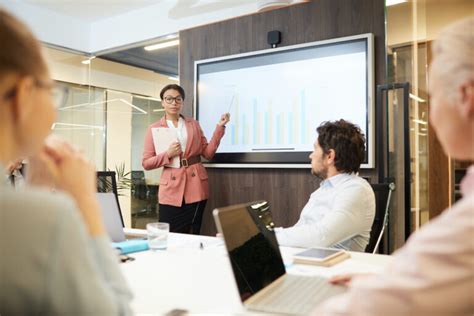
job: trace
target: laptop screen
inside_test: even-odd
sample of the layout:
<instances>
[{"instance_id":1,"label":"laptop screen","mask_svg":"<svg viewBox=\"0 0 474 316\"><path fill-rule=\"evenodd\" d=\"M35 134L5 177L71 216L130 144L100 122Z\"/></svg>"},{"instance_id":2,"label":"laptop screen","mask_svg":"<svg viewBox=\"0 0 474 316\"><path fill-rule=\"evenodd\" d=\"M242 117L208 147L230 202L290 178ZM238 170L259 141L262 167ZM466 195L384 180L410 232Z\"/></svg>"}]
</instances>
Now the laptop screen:
<instances>
[{"instance_id":1,"label":"laptop screen","mask_svg":"<svg viewBox=\"0 0 474 316\"><path fill-rule=\"evenodd\" d=\"M274 226L268 203L264 201L262 201L216 209L214 215L218 224L218 228L223 235L229 255L233 271L234 276L236 280L242 301L246 300L284 274L285 274L284 264L280 253L274 231Z\"/></svg>"},{"instance_id":2,"label":"laptop screen","mask_svg":"<svg viewBox=\"0 0 474 316\"><path fill-rule=\"evenodd\" d=\"M114 193L96 193L99 205L101 209L103 221L110 238L114 242L120 242L126 240L122 224L120 212L118 205L117 200Z\"/></svg>"}]
</instances>

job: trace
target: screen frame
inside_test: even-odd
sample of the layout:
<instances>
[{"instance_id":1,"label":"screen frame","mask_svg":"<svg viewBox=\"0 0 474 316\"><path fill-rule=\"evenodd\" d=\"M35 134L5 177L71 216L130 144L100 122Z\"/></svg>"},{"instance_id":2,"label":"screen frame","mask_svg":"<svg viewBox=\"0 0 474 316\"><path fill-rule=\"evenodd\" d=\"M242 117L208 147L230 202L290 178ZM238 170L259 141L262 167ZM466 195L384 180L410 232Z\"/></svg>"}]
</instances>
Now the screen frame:
<instances>
[{"instance_id":1,"label":"screen frame","mask_svg":"<svg viewBox=\"0 0 474 316\"><path fill-rule=\"evenodd\" d=\"M193 117L197 120L199 119L197 114L198 104L198 70L200 65L229 60L268 54L269 55L286 51L297 50L308 47L324 46L335 43L341 43L362 40L366 40L367 56L366 68L367 82L367 129L368 133L367 142L367 162L361 164L361 169L375 169L375 79L374 70L375 66L374 51L374 35L371 33L364 33L364 34L342 37L287 46L267 49L200 60L194 61L194 80ZM307 168L312 168L308 157L310 152L296 152L290 154L306 156L308 159L308 163L291 162L285 163L277 161L275 162L259 162L254 159L250 161L246 161L245 156L248 153L217 153L221 156L217 161L205 162L205 167L220 168L298 168L302 169ZM242 162L225 162L229 156L238 156L243 157ZM288 153L282 152L277 152L273 153L266 153L269 155L283 155Z\"/></svg>"}]
</instances>

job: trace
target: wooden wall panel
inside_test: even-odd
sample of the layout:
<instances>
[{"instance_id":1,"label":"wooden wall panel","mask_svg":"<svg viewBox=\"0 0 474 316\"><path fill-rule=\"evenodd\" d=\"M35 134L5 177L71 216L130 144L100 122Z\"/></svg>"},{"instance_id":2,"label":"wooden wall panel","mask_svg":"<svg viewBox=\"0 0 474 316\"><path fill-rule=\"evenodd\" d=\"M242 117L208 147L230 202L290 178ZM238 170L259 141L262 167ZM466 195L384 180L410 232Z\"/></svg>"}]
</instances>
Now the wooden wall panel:
<instances>
[{"instance_id":1,"label":"wooden wall panel","mask_svg":"<svg viewBox=\"0 0 474 316\"><path fill-rule=\"evenodd\" d=\"M313 0L312 2L295 5L279 9L240 17L186 30L180 32L179 72L181 83L188 95L183 113L188 116L193 116L194 61L204 59L260 50L269 48L267 41L267 32L274 30L282 31L282 46L292 45L345 36L369 33L375 34L375 83L380 84L385 82L385 68L384 0ZM311 194L319 186L319 181L311 174L309 169L216 169L208 168L211 195L206 208L201 234L215 234L214 222L210 211L216 207L235 203L261 199L267 199L271 204L276 225L293 225L299 217L300 212ZM362 176L370 177L373 182L377 182L377 169L361 171ZM382 130L382 122L376 122L376 129ZM382 135L377 132L377 137Z\"/></svg>"},{"instance_id":2,"label":"wooden wall panel","mask_svg":"<svg viewBox=\"0 0 474 316\"><path fill-rule=\"evenodd\" d=\"M452 194L451 184L453 183L453 179L451 175L452 166L450 158L446 155L438 138L431 124L428 124L428 182L428 204L429 220L433 219L440 214L451 205L450 197ZM432 58L432 43L430 40L427 44L427 64L430 65ZM430 108L428 98L428 109Z\"/></svg>"}]
</instances>

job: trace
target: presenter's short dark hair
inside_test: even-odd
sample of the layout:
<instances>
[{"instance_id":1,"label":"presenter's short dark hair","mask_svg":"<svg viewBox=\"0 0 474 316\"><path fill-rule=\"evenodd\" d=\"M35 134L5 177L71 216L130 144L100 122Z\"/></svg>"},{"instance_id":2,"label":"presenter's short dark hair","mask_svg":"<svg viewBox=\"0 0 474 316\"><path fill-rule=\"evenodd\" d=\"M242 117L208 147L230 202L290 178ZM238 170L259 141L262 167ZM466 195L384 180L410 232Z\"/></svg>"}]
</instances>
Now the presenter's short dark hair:
<instances>
[{"instance_id":1,"label":"presenter's short dark hair","mask_svg":"<svg viewBox=\"0 0 474 316\"><path fill-rule=\"evenodd\" d=\"M318 138L318 142L324 153L327 154L331 148L335 151L335 166L338 171L351 173L352 172L358 172L361 164L364 160L365 156L365 136L358 126L342 119L341 120L324 122L317 128Z\"/></svg>"},{"instance_id":2,"label":"presenter's short dark hair","mask_svg":"<svg viewBox=\"0 0 474 316\"><path fill-rule=\"evenodd\" d=\"M185 97L185 93L184 89L180 86L176 84L168 84L161 90L160 95L160 97L163 101L163 96L166 91L169 90L174 90L178 91L183 99L184 101Z\"/></svg>"}]
</instances>

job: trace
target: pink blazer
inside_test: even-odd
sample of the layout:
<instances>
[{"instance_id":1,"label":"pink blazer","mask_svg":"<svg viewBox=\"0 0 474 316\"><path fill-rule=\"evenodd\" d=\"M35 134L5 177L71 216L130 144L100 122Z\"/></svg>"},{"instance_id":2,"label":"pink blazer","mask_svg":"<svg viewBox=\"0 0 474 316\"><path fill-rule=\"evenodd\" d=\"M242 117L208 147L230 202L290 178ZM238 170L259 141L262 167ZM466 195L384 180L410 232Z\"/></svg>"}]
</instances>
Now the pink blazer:
<instances>
[{"instance_id":1,"label":"pink blazer","mask_svg":"<svg viewBox=\"0 0 474 316\"><path fill-rule=\"evenodd\" d=\"M180 207L184 198L186 204L192 203L208 199L209 195L208 182L208 176L204 167L201 163L197 163L186 168L182 167L178 169L165 167L161 176L158 199L160 204L165 204ZM210 142L208 143L198 122L191 118L184 118L185 122L185 126L187 131L187 145L183 157L188 158L194 156L200 155L207 159L211 159L215 153L225 132L225 127L217 125ZM145 170L150 170L158 168L170 163L166 151L156 155L151 130L152 128L163 127L168 128L165 117L149 126L146 132L142 162L142 165Z\"/></svg>"}]
</instances>

